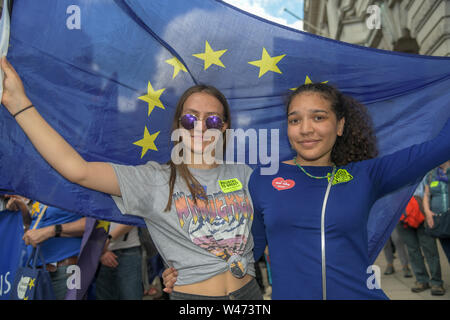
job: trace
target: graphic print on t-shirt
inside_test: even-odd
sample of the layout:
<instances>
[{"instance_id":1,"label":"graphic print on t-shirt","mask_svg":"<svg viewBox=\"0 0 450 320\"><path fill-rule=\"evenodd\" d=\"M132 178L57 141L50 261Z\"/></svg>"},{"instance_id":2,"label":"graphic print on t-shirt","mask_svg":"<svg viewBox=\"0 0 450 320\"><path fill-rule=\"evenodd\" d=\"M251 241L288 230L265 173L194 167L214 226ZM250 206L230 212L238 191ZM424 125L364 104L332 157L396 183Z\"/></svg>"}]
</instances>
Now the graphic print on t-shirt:
<instances>
[{"instance_id":1,"label":"graphic print on t-shirt","mask_svg":"<svg viewBox=\"0 0 450 320\"><path fill-rule=\"evenodd\" d=\"M198 200L195 205L192 195L187 195L182 192L174 193L173 198L181 228L185 229L188 233L192 242L202 248L227 261L232 255L242 255L250 232L250 223L253 219L253 210L247 194L244 189L228 193L219 192L207 195L207 201Z\"/></svg>"}]
</instances>

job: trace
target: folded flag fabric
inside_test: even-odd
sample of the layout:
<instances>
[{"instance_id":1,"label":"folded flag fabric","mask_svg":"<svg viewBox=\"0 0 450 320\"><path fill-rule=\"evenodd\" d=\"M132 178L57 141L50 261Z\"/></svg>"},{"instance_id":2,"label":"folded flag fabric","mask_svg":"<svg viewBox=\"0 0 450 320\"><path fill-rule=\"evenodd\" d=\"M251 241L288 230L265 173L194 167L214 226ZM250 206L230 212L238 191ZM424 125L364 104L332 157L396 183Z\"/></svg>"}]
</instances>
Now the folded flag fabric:
<instances>
[{"instance_id":1,"label":"folded flag fabric","mask_svg":"<svg viewBox=\"0 0 450 320\"><path fill-rule=\"evenodd\" d=\"M0 234L2 238L0 242L0 300L9 300L16 272L20 266L24 265L27 256L25 243L22 239L24 233L21 212L6 211L0 211Z\"/></svg>"},{"instance_id":2,"label":"folded flag fabric","mask_svg":"<svg viewBox=\"0 0 450 320\"><path fill-rule=\"evenodd\" d=\"M65 300L82 300L86 297L88 289L94 279L106 241L108 235L110 223L105 221L98 221L93 218L87 217L79 255L77 261L77 265L79 268L79 274L80 278L78 283L75 281L68 290L65 297Z\"/></svg>"}]
</instances>

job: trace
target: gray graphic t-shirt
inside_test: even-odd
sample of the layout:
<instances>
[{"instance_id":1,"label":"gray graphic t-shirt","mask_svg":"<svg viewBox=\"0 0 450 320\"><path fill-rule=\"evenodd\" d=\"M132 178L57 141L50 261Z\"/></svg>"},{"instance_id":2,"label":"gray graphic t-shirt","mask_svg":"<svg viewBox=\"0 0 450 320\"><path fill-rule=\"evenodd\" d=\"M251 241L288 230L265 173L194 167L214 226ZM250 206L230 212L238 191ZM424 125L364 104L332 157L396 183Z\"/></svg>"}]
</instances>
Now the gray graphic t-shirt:
<instances>
[{"instance_id":1,"label":"gray graphic t-shirt","mask_svg":"<svg viewBox=\"0 0 450 320\"><path fill-rule=\"evenodd\" d=\"M248 182L252 169L244 164L223 164L213 169L189 169L206 191L207 201L198 200L196 205L183 179L178 174L174 189L171 210L164 212L169 196L169 184L170 170L168 165L150 161L144 165L136 166L112 165L117 175L122 197L111 196L122 213L139 216L144 219L157 249L167 264L178 270L177 285L185 285L202 281L229 270L238 278L242 277L247 273L255 277L253 250L253 239L250 232L253 219L253 208L248 189Z\"/></svg>"}]
</instances>

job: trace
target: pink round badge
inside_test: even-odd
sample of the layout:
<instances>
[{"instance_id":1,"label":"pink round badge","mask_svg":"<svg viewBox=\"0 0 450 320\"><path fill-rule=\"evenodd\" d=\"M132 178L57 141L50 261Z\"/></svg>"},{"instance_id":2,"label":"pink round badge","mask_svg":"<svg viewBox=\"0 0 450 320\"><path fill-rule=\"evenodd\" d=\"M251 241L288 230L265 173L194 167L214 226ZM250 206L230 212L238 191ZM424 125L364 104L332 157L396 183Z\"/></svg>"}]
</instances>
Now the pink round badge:
<instances>
[{"instance_id":1,"label":"pink round badge","mask_svg":"<svg viewBox=\"0 0 450 320\"><path fill-rule=\"evenodd\" d=\"M285 179L281 177L276 177L272 182L272 186L276 189L280 191L283 190L287 190L293 188L295 185L295 181L294 181L290 179L285 180Z\"/></svg>"}]
</instances>

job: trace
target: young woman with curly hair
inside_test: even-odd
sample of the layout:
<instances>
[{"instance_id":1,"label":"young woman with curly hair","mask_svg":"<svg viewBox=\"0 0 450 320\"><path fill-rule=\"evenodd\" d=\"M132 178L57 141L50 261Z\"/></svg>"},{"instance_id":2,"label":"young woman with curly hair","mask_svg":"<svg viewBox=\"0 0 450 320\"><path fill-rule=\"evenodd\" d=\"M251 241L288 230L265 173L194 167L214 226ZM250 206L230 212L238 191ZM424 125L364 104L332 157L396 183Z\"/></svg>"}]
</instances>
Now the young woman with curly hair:
<instances>
[{"instance_id":1,"label":"young woman with curly hair","mask_svg":"<svg viewBox=\"0 0 450 320\"><path fill-rule=\"evenodd\" d=\"M435 139L379 158L370 116L365 107L352 98L344 95L332 86L325 84L308 84L300 87L290 96L287 105L288 137L291 145L297 154L293 159L281 163L279 172L274 176L261 175L259 168L254 171L249 182L255 213L252 229L255 243L255 258L261 257L267 242L271 259L273 299L388 299L383 291L367 284L372 272L366 273L369 266L367 224L371 208L377 199L406 185L419 181L429 170L450 157L450 121Z\"/></svg>"}]
</instances>

